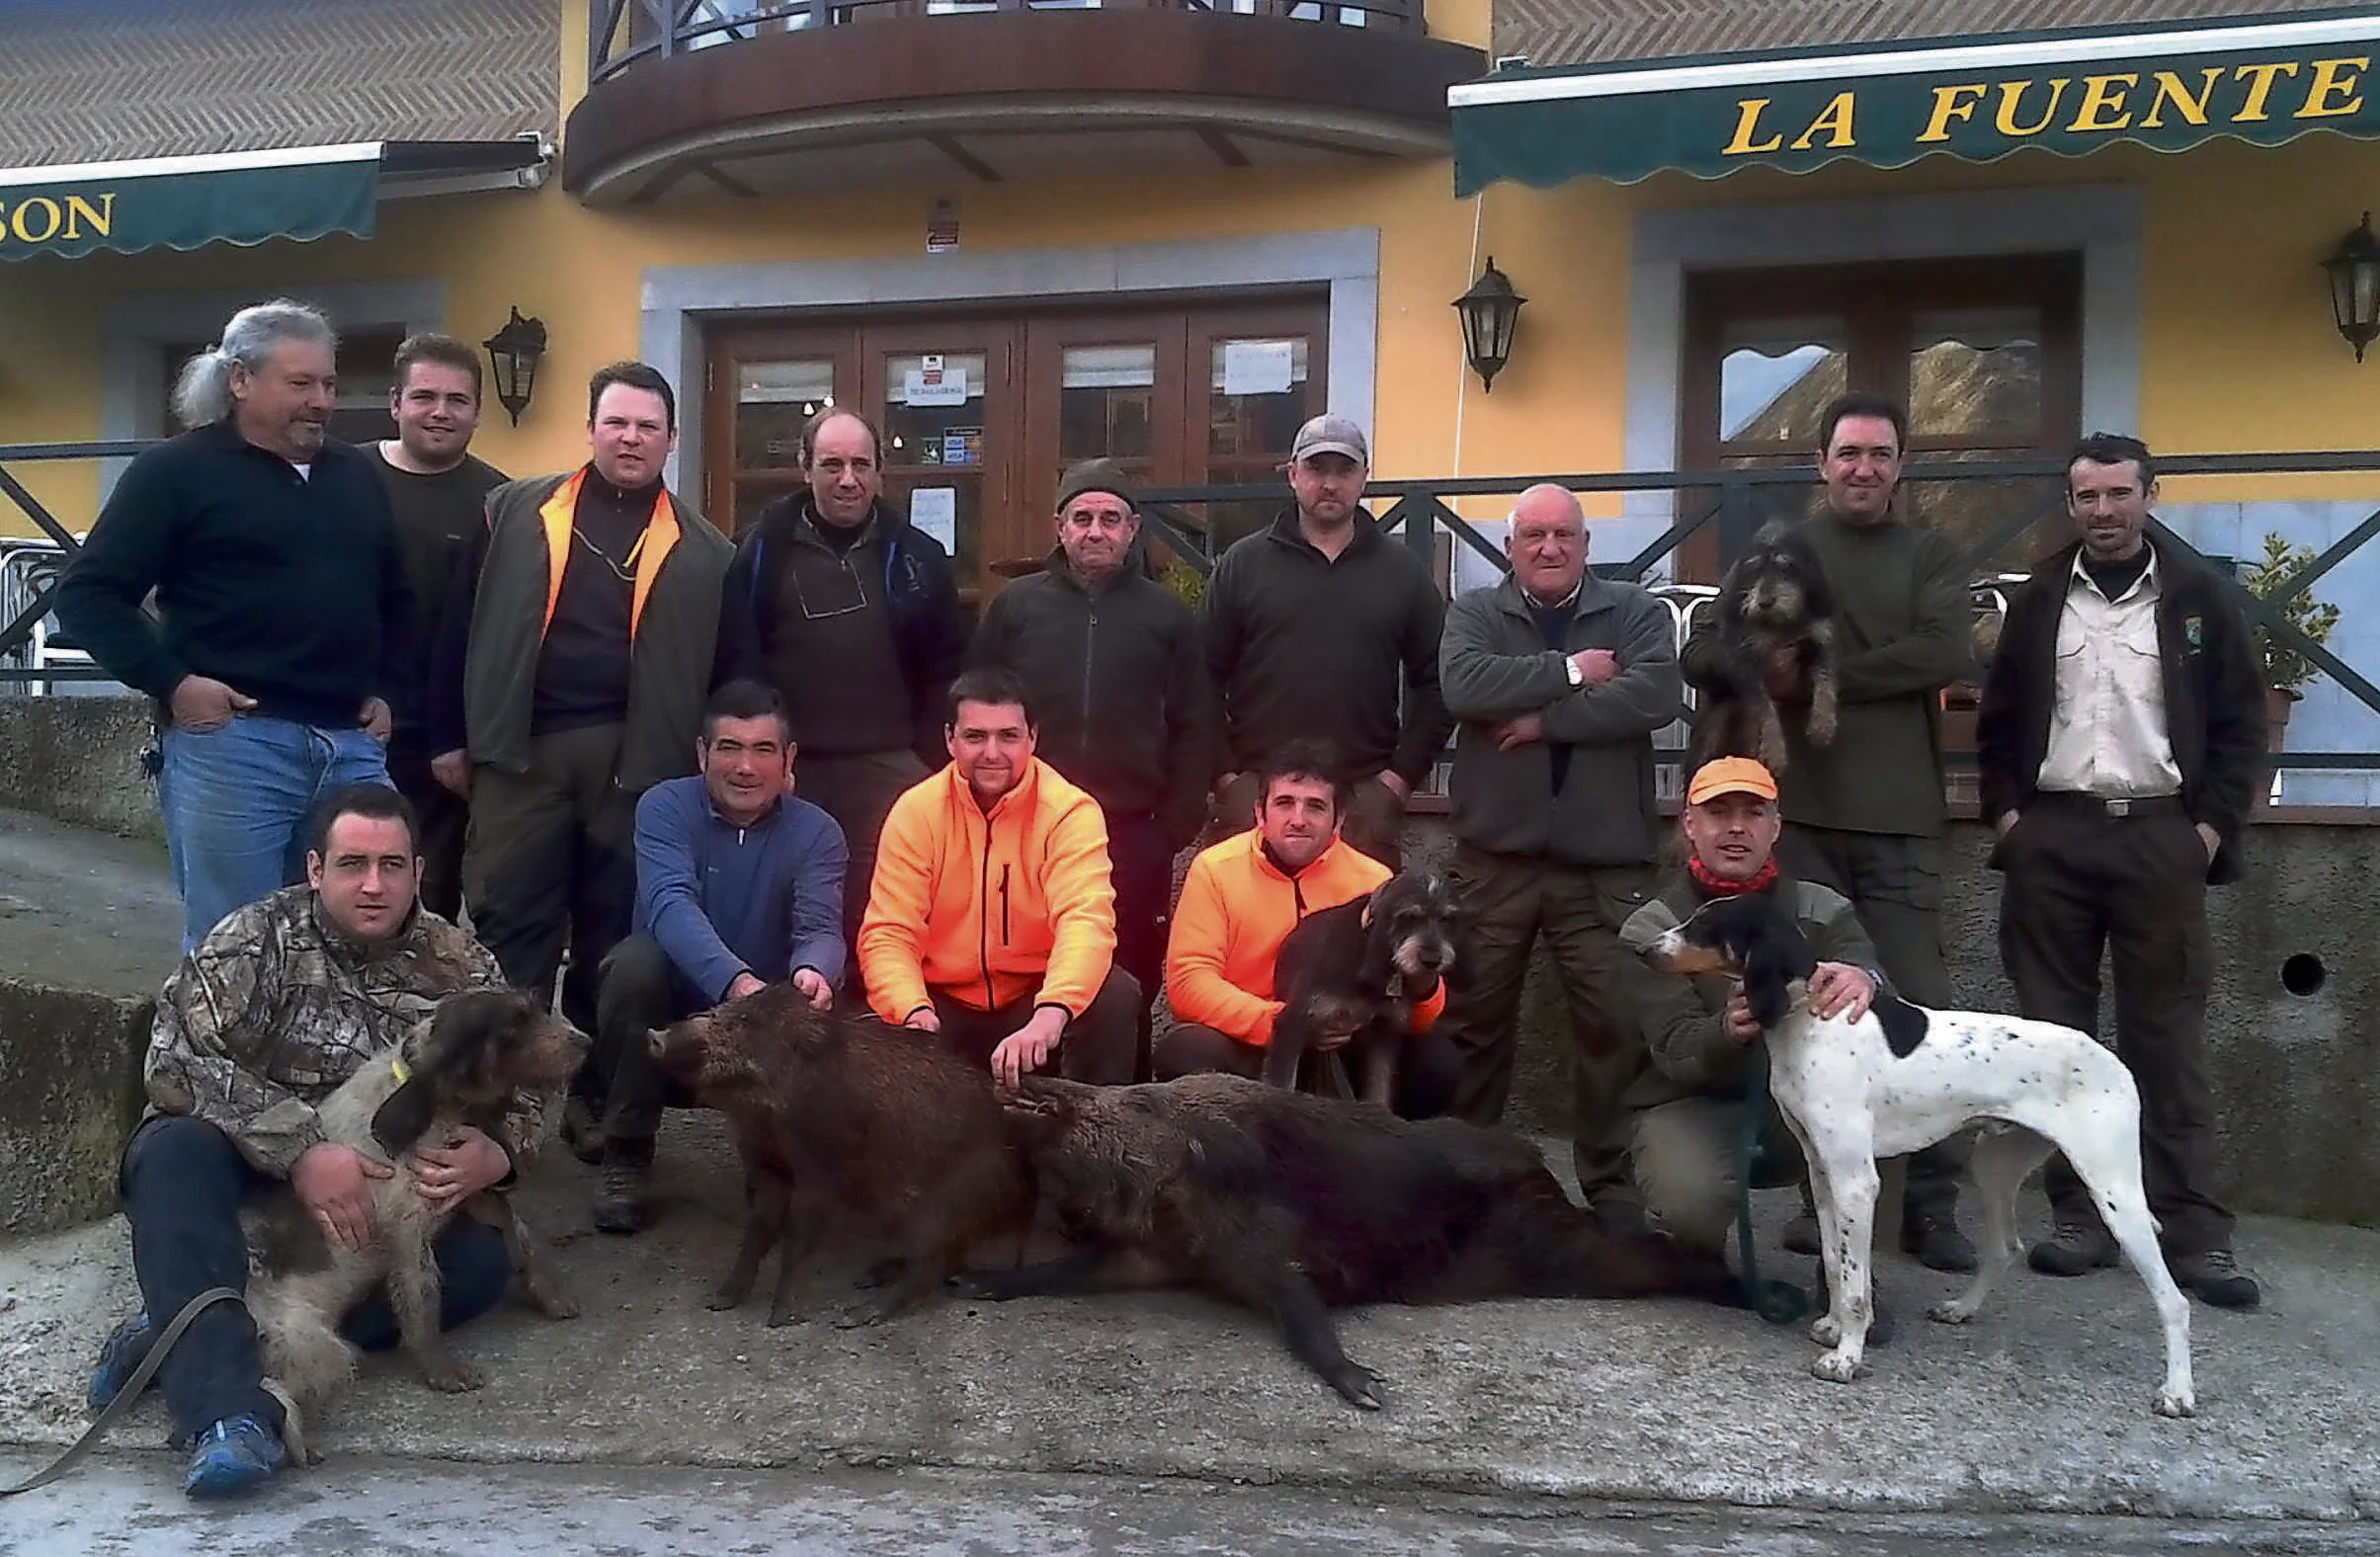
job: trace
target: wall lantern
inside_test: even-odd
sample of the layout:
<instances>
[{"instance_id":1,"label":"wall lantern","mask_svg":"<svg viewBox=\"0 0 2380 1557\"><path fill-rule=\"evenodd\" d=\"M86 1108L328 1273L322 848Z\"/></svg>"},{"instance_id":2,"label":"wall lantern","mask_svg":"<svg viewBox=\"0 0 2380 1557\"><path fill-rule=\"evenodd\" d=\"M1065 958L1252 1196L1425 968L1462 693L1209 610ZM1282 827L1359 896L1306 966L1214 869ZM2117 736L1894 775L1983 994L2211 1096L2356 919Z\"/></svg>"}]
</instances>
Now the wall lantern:
<instances>
[{"instance_id":1,"label":"wall lantern","mask_svg":"<svg viewBox=\"0 0 2380 1557\"><path fill-rule=\"evenodd\" d=\"M1492 392L1493 377L1507 365L1518 312L1526 300L1495 265L1491 255L1482 274L1466 293L1452 304L1458 310L1467 360L1483 380L1483 392Z\"/></svg>"},{"instance_id":2,"label":"wall lantern","mask_svg":"<svg viewBox=\"0 0 2380 1557\"><path fill-rule=\"evenodd\" d=\"M546 328L540 318L524 318L515 305L505 326L482 344L490 359L497 397L516 427L532 399L536 372L547 344Z\"/></svg>"},{"instance_id":3,"label":"wall lantern","mask_svg":"<svg viewBox=\"0 0 2380 1557\"><path fill-rule=\"evenodd\" d=\"M2358 228L2348 233L2323 267L2329 273L2336 327L2353 348L2358 363L2363 361L2368 346L2380 335L2380 238L2375 237L2371 224L2371 213L2366 211Z\"/></svg>"}]
</instances>

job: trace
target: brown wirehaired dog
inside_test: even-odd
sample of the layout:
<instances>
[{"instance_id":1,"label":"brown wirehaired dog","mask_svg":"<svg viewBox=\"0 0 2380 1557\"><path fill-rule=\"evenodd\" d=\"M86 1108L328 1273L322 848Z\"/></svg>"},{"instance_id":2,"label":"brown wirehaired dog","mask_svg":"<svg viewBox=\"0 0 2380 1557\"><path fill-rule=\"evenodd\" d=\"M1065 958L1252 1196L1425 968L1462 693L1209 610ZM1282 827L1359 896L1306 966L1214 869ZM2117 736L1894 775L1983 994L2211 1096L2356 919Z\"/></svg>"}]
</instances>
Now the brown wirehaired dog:
<instances>
[{"instance_id":1,"label":"brown wirehaired dog","mask_svg":"<svg viewBox=\"0 0 2380 1557\"><path fill-rule=\"evenodd\" d=\"M825 1223L839 1213L892 1238L897 1256L871 1270L874 1296L837 1318L839 1328L872 1324L904 1312L944 1286L977 1239L1029 1226L1032 1188L987 1072L947 1054L932 1036L816 1009L788 985L774 985L651 1034L658 1068L685 1088L695 1103L725 1114L740 1150L746 1177L746 1225L734 1265L708 1300L714 1311L738 1307L750 1293L765 1256L782 1246L769 1324L778 1327L799 1318L794 1302L799 1276Z\"/></svg>"},{"instance_id":2,"label":"brown wirehaired dog","mask_svg":"<svg viewBox=\"0 0 2380 1557\"><path fill-rule=\"evenodd\" d=\"M1187 1284L1276 1317L1289 1350L1354 1405L1378 1409L1382 1378L1346 1357L1327 1308L1372 1302L1435 1304L1513 1296L1628 1297L1673 1293L1740 1306L1740 1285L1718 1259L1690 1254L1655 1235L1616 1239L1568 1198L1531 1144L1516 1133L1447 1119L1403 1121L1381 1107L1309 1097L1230 1076L1203 1073L1166 1083L1103 1089L1034 1075L1009 1104L1043 1196L1078 1249L1066 1258L1009 1272L970 1272L961 1286L986 1299Z\"/></svg>"},{"instance_id":3,"label":"brown wirehaired dog","mask_svg":"<svg viewBox=\"0 0 2380 1557\"><path fill-rule=\"evenodd\" d=\"M362 1252L331 1246L286 1185L259 1206L257 1247L268 1273L249 1284L245 1299L259 1329L266 1372L302 1407L319 1404L352 1376L357 1351L337 1330L344 1316L384 1280L404 1350L431 1388L451 1392L478 1388L483 1376L452 1354L442 1332L440 1274L431 1245L454 1208L435 1209L417 1192L407 1154L423 1142L443 1142L464 1124L499 1139L499 1123L519 1093L553 1094L565 1088L586 1053L587 1039L526 994L511 991L471 991L448 997L408 1032L393 1055L367 1063L317 1107L325 1137L396 1169L389 1178L369 1180L375 1237ZM458 1209L502 1230L529 1304L549 1317L574 1318L579 1306L561 1290L504 1191L486 1188Z\"/></svg>"},{"instance_id":4,"label":"brown wirehaired dog","mask_svg":"<svg viewBox=\"0 0 2380 1557\"><path fill-rule=\"evenodd\" d=\"M1839 715L1832 598L1816 551L1797 528L1773 525L1764 530L1723 578L1716 607L1723 665L1720 685L1702 689L1687 772L1724 755L1751 757L1779 774L1788 762L1781 717L1764 683L1764 666L1771 653L1791 649L1810 696L1805 733L1812 746L1831 744Z\"/></svg>"},{"instance_id":5,"label":"brown wirehaired dog","mask_svg":"<svg viewBox=\"0 0 2380 1557\"><path fill-rule=\"evenodd\" d=\"M1441 875L1409 870L1389 878L1366 897L1308 915L1291 930L1276 954L1274 988L1284 1007L1275 1020L1262 1072L1266 1084L1294 1089L1300 1063L1321 1032L1354 1029L1343 1052L1358 1099L1390 1107L1409 1033L1414 986L1443 977L1455 982L1459 961L1459 909L1452 887Z\"/></svg>"}]
</instances>

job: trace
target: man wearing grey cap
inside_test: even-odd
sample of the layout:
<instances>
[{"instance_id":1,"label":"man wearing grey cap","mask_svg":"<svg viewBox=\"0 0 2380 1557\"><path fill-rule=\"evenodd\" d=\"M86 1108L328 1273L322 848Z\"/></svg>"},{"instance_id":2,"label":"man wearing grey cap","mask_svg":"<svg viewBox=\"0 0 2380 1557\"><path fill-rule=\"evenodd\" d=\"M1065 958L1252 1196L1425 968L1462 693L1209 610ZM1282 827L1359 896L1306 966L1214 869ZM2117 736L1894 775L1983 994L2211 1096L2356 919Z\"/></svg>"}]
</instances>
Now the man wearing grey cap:
<instances>
[{"instance_id":1,"label":"man wearing grey cap","mask_svg":"<svg viewBox=\"0 0 2380 1557\"><path fill-rule=\"evenodd\" d=\"M1368 477L1368 450L1362 430L1346 418L1324 415L1299 428L1286 471L1295 501L1265 530L1240 540L1225 553L1209 579L1200 610L1208 665L1224 704L1227 769L1215 788L1218 838L1254 826L1258 771L1272 753L1293 740L1323 740L1335 747L1349 797L1343 833L1351 845L1395 869L1405 801L1444 745L1452 724L1438 690L1437 652L1445 606L1423 559L1383 536L1358 501Z\"/></svg>"},{"instance_id":2,"label":"man wearing grey cap","mask_svg":"<svg viewBox=\"0 0 2380 1557\"><path fill-rule=\"evenodd\" d=\"M969 666L1004 665L1023 681L1039 718L1036 755L1098 801L1106 821L1115 902L1116 963L1140 982L1140 1076L1146 1073L1149 1004L1162 984L1173 860L1195 837L1205 815L1206 783L1215 760L1213 699L1191 612L1177 595L1148 577L1138 542L1140 517L1130 482L1114 461L1099 459L1077 463L1062 476L1057 493L1056 543L1039 574L1006 585L989 604L968 652Z\"/></svg>"}]
</instances>

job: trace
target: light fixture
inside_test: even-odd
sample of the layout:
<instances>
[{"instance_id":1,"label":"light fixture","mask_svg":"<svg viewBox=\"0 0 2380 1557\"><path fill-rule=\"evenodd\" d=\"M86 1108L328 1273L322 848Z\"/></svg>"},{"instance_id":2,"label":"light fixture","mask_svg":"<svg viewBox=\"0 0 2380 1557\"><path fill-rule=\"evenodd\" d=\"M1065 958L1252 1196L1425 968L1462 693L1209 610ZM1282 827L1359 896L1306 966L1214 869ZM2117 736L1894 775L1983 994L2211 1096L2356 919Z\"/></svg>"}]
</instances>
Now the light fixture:
<instances>
[{"instance_id":1,"label":"light fixture","mask_svg":"<svg viewBox=\"0 0 2380 1557\"><path fill-rule=\"evenodd\" d=\"M1492 380L1508 362L1518 315L1526 298L1517 292L1508 278L1496 267L1490 255L1484 271L1467 292L1453 302L1459 316L1468 363L1482 377L1483 391L1492 392Z\"/></svg>"},{"instance_id":2,"label":"light fixture","mask_svg":"<svg viewBox=\"0 0 2380 1557\"><path fill-rule=\"evenodd\" d=\"M2361 363L2370 344L2380 336L2380 238L2376 238L2371 225L2371 213L2365 210L2359 227L2348 233L2323 267L2329 274L2336 327L2353 348L2357 362Z\"/></svg>"},{"instance_id":3,"label":"light fixture","mask_svg":"<svg viewBox=\"0 0 2380 1557\"><path fill-rule=\"evenodd\" d=\"M508 323L482 344L490 358L497 398L509 414L512 424L517 427L522 415L532 400L536 371L547 345L546 327L539 318L526 317L513 305Z\"/></svg>"}]
</instances>

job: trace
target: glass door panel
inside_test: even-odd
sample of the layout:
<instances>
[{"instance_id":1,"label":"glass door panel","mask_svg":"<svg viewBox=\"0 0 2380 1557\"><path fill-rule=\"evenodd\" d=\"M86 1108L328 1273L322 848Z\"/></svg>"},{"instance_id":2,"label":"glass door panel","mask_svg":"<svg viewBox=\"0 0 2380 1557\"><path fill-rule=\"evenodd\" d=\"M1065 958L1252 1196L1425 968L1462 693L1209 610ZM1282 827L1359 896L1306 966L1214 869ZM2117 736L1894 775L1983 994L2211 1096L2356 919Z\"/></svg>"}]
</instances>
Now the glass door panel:
<instances>
[{"instance_id":1,"label":"glass door panel","mask_svg":"<svg viewBox=\"0 0 2380 1557\"><path fill-rule=\"evenodd\" d=\"M1718 435L1723 446L1781 446L1806 458L1817 442L1819 413L1830 400L1844 392L1847 380L1848 328L1842 318L1821 318L1731 321L1724 332L1719 372Z\"/></svg>"},{"instance_id":2,"label":"glass door panel","mask_svg":"<svg viewBox=\"0 0 2380 1557\"><path fill-rule=\"evenodd\" d=\"M733 458L736 471L798 469L800 431L812 414L835 403L835 361L828 357L734 362L735 401Z\"/></svg>"},{"instance_id":3,"label":"glass door panel","mask_svg":"<svg viewBox=\"0 0 2380 1557\"><path fill-rule=\"evenodd\" d=\"M1306 335L1287 336L1218 336L1210 340L1206 354L1206 483L1217 485L1278 485L1298 427L1321 407L1310 376L1313 344ZM1275 497L1217 504L1209 506L1210 541L1217 551L1270 523L1279 506Z\"/></svg>"},{"instance_id":4,"label":"glass door panel","mask_svg":"<svg viewBox=\"0 0 2380 1557\"><path fill-rule=\"evenodd\" d=\"M883 386L880 421L884 435L884 496L888 503L907 512L914 527L936 538L951 554L961 585L970 584L986 561L984 539L987 432L992 405L987 373L991 355L981 351L887 353L882 357Z\"/></svg>"}]
</instances>

